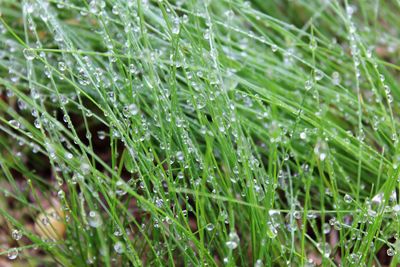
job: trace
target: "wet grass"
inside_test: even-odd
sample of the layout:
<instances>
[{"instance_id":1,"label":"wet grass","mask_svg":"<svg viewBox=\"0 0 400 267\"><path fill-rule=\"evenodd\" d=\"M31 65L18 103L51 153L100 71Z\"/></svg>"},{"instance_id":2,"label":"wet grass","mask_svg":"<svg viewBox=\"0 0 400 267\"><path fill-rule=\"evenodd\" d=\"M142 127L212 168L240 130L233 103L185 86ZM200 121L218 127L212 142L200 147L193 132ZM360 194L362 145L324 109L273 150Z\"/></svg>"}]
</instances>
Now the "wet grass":
<instances>
[{"instance_id":1,"label":"wet grass","mask_svg":"<svg viewBox=\"0 0 400 267\"><path fill-rule=\"evenodd\" d=\"M64 266L201 266L397 266L400 260L398 235L400 210L398 194L400 155L398 137L399 118L400 24L400 3L396 1L273 1L256 0L186 1L18 1L2 0L0 4L0 150L0 182L1 254L7 256L2 264L52 265L56 262Z\"/></svg>"}]
</instances>

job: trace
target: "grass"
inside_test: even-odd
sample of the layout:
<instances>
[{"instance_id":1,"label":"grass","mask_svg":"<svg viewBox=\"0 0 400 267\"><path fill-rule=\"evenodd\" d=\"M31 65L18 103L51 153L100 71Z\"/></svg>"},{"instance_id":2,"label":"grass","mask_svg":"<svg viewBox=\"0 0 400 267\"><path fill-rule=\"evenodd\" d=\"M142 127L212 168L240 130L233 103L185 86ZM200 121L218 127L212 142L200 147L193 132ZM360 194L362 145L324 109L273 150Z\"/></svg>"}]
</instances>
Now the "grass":
<instances>
[{"instance_id":1,"label":"grass","mask_svg":"<svg viewBox=\"0 0 400 267\"><path fill-rule=\"evenodd\" d=\"M0 206L2 239L0 254L6 256L3 264L82 266L315 266L398 266L400 245L398 240L400 207L398 195L400 154L398 142L400 85L399 1L266 1L262 0L180 1L109 0L105 1L23 1L1 0L0 5L0 150Z\"/></svg>"}]
</instances>

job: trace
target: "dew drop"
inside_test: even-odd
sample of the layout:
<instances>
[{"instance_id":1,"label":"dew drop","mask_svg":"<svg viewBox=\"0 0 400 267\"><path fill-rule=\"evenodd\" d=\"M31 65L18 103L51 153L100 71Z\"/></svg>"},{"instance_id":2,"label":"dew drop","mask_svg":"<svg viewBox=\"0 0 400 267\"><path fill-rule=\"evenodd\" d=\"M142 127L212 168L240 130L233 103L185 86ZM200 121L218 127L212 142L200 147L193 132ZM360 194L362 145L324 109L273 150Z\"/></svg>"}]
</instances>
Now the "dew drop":
<instances>
[{"instance_id":1,"label":"dew drop","mask_svg":"<svg viewBox=\"0 0 400 267\"><path fill-rule=\"evenodd\" d=\"M178 35L180 31L180 20L177 16L175 19L174 17L172 28L172 33L176 35Z\"/></svg>"},{"instance_id":2,"label":"dew drop","mask_svg":"<svg viewBox=\"0 0 400 267\"><path fill-rule=\"evenodd\" d=\"M132 104L124 106L123 111L123 115L127 118L129 118L138 114L139 110L137 106L136 105L132 103Z\"/></svg>"},{"instance_id":3,"label":"dew drop","mask_svg":"<svg viewBox=\"0 0 400 267\"><path fill-rule=\"evenodd\" d=\"M24 56L28 61L32 61L35 57L35 53L33 49L31 48L24 48L23 52Z\"/></svg>"},{"instance_id":4,"label":"dew drop","mask_svg":"<svg viewBox=\"0 0 400 267\"><path fill-rule=\"evenodd\" d=\"M17 229L13 229L11 234L13 239L16 240L20 240L22 238L22 234L21 231L20 231Z\"/></svg>"},{"instance_id":5,"label":"dew drop","mask_svg":"<svg viewBox=\"0 0 400 267\"><path fill-rule=\"evenodd\" d=\"M321 70L317 69L316 68L314 75L316 81L319 81L323 79L324 75L324 74Z\"/></svg>"},{"instance_id":6,"label":"dew drop","mask_svg":"<svg viewBox=\"0 0 400 267\"><path fill-rule=\"evenodd\" d=\"M346 203L350 203L354 200L352 198L349 194L345 194L344 199L344 200Z\"/></svg>"},{"instance_id":7,"label":"dew drop","mask_svg":"<svg viewBox=\"0 0 400 267\"><path fill-rule=\"evenodd\" d=\"M313 50L317 49L318 45L317 41L313 38L314 39L311 39L309 46L310 49Z\"/></svg>"},{"instance_id":8,"label":"dew drop","mask_svg":"<svg viewBox=\"0 0 400 267\"><path fill-rule=\"evenodd\" d=\"M272 239L276 238L277 234L277 230L274 225L270 222L268 222L267 225L267 233L268 237Z\"/></svg>"},{"instance_id":9,"label":"dew drop","mask_svg":"<svg viewBox=\"0 0 400 267\"><path fill-rule=\"evenodd\" d=\"M394 252L393 248L389 248L388 250L387 248L387 255L391 257L395 255L395 250Z\"/></svg>"},{"instance_id":10,"label":"dew drop","mask_svg":"<svg viewBox=\"0 0 400 267\"><path fill-rule=\"evenodd\" d=\"M260 259L259 259L255 262L254 267L261 267L265 266L262 260Z\"/></svg>"},{"instance_id":11,"label":"dew drop","mask_svg":"<svg viewBox=\"0 0 400 267\"><path fill-rule=\"evenodd\" d=\"M329 244L327 243L318 243L317 246L318 250L321 252L324 257L328 258L330 256L331 252L331 248Z\"/></svg>"},{"instance_id":12,"label":"dew drop","mask_svg":"<svg viewBox=\"0 0 400 267\"><path fill-rule=\"evenodd\" d=\"M182 151L178 151L176 154L176 156L177 160L182 162L183 160L184 162L184 155Z\"/></svg>"},{"instance_id":13,"label":"dew drop","mask_svg":"<svg viewBox=\"0 0 400 267\"><path fill-rule=\"evenodd\" d=\"M117 237L124 235L123 234L120 228L119 227L114 231L113 235L114 233L114 236L118 236Z\"/></svg>"},{"instance_id":14,"label":"dew drop","mask_svg":"<svg viewBox=\"0 0 400 267\"><path fill-rule=\"evenodd\" d=\"M10 120L9 123L11 126L17 129L20 128L21 125L18 121L14 120Z\"/></svg>"},{"instance_id":15,"label":"dew drop","mask_svg":"<svg viewBox=\"0 0 400 267\"><path fill-rule=\"evenodd\" d=\"M99 214L95 211L90 211L88 215L88 222L91 227L96 228L100 227L102 224L102 220Z\"/></svg>"},{"instance_id":16,"label":"dew drop","mask_svg":"<svg viewBox=\"0 0 400 267\"><path fill-rule=\"evenodd\" d=\"M126 188L126 184L121 180L120 180L116 182L116 189L115 194L119 196L122 196L126 194L127 192L125 186Z\"/></svg>"},{"instance_id":17,"label":"dew drop","mask_svg":"<svg viewBox=\"0 0 400 267\"><path fill-rule=\"evenodd\" d=\"M338 85L340 84L340 79L341 81L340 74L337 72L333 72L332 75L332 83L337 86Z\"/></svg>"},{"instance_id":18,"label":"dew drop","mask_svg":"<svg viewBox=\"0 0 400 267\"><path fill-rule=\"evenodd\" d=\"M376 205L380 205L382 203L383 197L384 196L383 193L379 193L377 194L371 199L372 203Z\"/></svg>"},{"instance_id":19,"label":"dew drop","mask_svg":"<svg viewBox=\"0 0 400 267\"><path fill-rule=\"evenodd\" d=\"M104 140L106 136L106 133L103 131L99 131L97 132L99 140Z\"/></svg>"},{"instance_id":20,"label":"dew drop","mask_svg":"<svg viewBox=\"0 0 400 267\"><path fill-rule=\"evenodd\" d=\"M331 226L327 223L324 223L322 226L322 230L324 234L329 234L331 230Z\"/></svg>"},{"instance_id":21,"label":"dew drop","mask_svg":"<svg viewBox=\"0 0 400 267\"><path fill-rule=\"evenodd\" d=\"M58 61L58 69L62 72L64 72L66 69L66 64L64 62L60 61L59 63Z\"/></svg>"},{"instance_id":22,"label":"dew drop","mask_svg":"<svg viewBox=\"0 0 400 267\"><path fill-rule=\"evenodd\" d=\"M81 170L83 175L86 175L90 173L91 167L88 163L84 162L83 162L80 167Z\"/></svg>"},{"instance_id":23,"label":"dew drop","mask_svg":"<svg viewBox=\"0 0 400 267\"><path fill-rule=\"evenodd\" d=\"M228 238L229 238L227 242L225 243L227 247L231 250L233 250L237 248L240 242L239 236L238 236L236 232L232 232L230 233Z\"/></svg>"},{"instance_id":24,"label":"dew drop","mask_svg":"<svg viewBox=\"0 0 400 267\"><path fill-rule=\"evenodd\" d=\"M119 254L123 254L125 250L125 247L123 243L119 241L115 243L113 247L115 252Z\"/></svg>"},{"instance_id":25,"label":"dew drop","mask_svg":"<svg viewBox=\"0 0 400 267\"><path fill-rule=\"evenodd\" d=\"M313 82L310 80L308 80L306 81L304 86L307 91L309 91L313 86Z\"/></svg>"},{"instance_id":26,"label":"dew drop","mask_svg":"<svg viewBox=\"0 0 400 267\"><path fill-rule=\"evenodd\" d=\"M18 256L19 253L17 248L13 248L9 250L7 255L10 260L15 260Z\"/></svg>"},{"instance_id":27,"label":"dew drop","mask_svg":"<svg viewBox=\"0 0 400 267\"><path fill-rule=\"evenodd\" d=\"M206 225L206 229L207 231L211 231L214 230L215 226L212 224L210 223Z\"/></svg>"}]
</instances>

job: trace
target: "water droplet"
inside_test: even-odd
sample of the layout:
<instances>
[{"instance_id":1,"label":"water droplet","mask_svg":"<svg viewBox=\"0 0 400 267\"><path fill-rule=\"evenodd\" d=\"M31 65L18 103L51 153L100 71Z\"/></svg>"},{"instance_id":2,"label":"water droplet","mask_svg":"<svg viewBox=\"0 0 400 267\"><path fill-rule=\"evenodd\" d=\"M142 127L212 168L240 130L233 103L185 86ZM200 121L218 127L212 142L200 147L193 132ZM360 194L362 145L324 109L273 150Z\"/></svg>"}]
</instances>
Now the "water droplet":
<instances>
[{"instance_id":1,"label":"water droplet","mask_svg":"<svg viewBox=\"0 0 400 267\"><path fill-rule=\"evenodd\" d=\"M157 198L155 201L156 205L158 208L162 208L164 204L164 200L160 198Z\"/></svg>"},{"instance_id":2,"label":"water droplet","mask_svg":"<svg viewBox=\"0 0 400 267\"><path fill-rule=\"evenodd\" d=\"M206 40L210 39L210 32L207 28L203 34L204 39Z\"/></svg>"},{"instance_id":3,"label":"water droplet","mask_svg":"<svg viewBox=\"0 0 400 267\"><path fill-rule=\"evenodd\" d=\"M331 226L327 223L324 223L322 226L322 230L324 234L329 234L331 230Z\"/></svg>"},{"instance_id":4,"label":"water droplet","mask_svg":"<svg viewBox=\"0 0 400 267\"><path fill-rule=\"evenodd\" d=\"M18 256L19 253L17 248L13 248L9 250L7 254L7 255L10 260L15 260Z\"/></svg>"},{"instance_id":5,"label":"water droplet","mask_svg":"<svg viewBox=\"0 0 400 267\"><path fill-rule=\"evenodd\" d=\"M83 175L86 175L90 173L91 167L88 163L84 162L82 163L81 164L80 168L81 170Z\"/></svg>"},{"instance_id":6,"label":"water droplet","mask_svg":"<svg viewBox=\"0 0 400 267\"><path fill-rule=\"evenodd\" d=\"M99 131L97 132L99 140L104 140L106 136L106 133L103 131Z\"/></svg>"},{"instance_id":7,"label":"water droplet","mask_svg":"<svg viewBox=\"0 0 400 267\"><path fill-rule=\"evenodd\" d=\"M63 199L65 196L65 194L63 190L59 190L57 194L60 199Z\"/></svg>"},{"instance_id":8,"label":"water droplet","mask_svg":"<svg viewBox=\"0 0 400 267\"><path fill-rule=\"evenodd\" d=\"M114 231L113 235L114 233L114 236L118 236L117 237L124 235L123 234L120 228L119 227Z\"/></svg>"},{"instance_id":9,"label":"water droplet","mask_svg":"<svg viewBox=\"0 0 400 267\"><path fill-rule=\"evenodd\" d=\"M349 258L349 262L352 264L355 264L359 262L360 261L361 255L358 253L351 253Z\"/></svg>"},{"instance_id":10,"label":"water droplet","mask_svg":"<svg viewBox=\"0 0 400 267\"><path fill-rule=\"evenodd\" d=\"M119 254L123 254L125 250L125 247L123 243L119 241L115 243L113 247L115 252Z\"/></svg>"},{"instance_id":11,"label":"water droplet","mask_svg":"<svg viewBox=\"0 0 400 267\"><path fill-rule=\"evenodd\" d=\"M321 161L324 161L326 159L328 151L328 146L325 142L321 141L318 141L314 149L314 153L318 156Z\"/></svg>"},{"instance_id":12,"label":"water droplet","mask_svg":"<svg viewBox=\"0 0 400 267\"><path fill-rule=\"evenodd\" d=\"M272 52L274 52L274 53L278 50L278 46L276 44L272 44L271 47Z\"/></svg>"},{"instance_id":13,"label":"water droplet","mask_svg":"<svg viewBox=\"0 0 400 267\"><path fill-rule=\"evenodd\" d=\"M387 255L391 257L395 255L395 250L393 248L389 248L388 250L387 248Z\"/></svg>"},{"instance_id":14,"label":"water droplet","mask_svg":"<svg viewBox=\"0 0 400 267\"><path fill-rule=\"evenodd\" d=\"M19 122L15 120L10 120L9 123L12 127L17 128L17 129L20 128L21 124Z\"/></svg>"},{"instance_id":15,"label":"water droplet","mask_svg":"<svg viewBox=\"0 0 400 267\"><path fill-rule=\"evenodd\" d=\"M34 49L30 48L24 48L23 52L24 56L28 61L32 61L35 57L35 53Z\"/></svg>"},{"instance_id":16,"label":"water droplet","mask_svg":"<svg viewBox=\"0 0 400 267\"><path fill-rule=\"evenodd\" d=\"M371 200L372 203L376 205L380 205L382 203L383 197L384 196L383 193L379 193L375 195Z\"/></svg>"},{"instance_id":17,"label":"water droplet","mask_svg":"<svg viewBox=\"0 0 400 267\"><path fill-rule=\"evenodd\" d=\"M215 226L212 224L210 223L206 225L206 229L207 231L211 231L214 230Z\"/></svg>"},{"instance_id":18,"label":"water droplet","mask_svg":"<svg viewBox=\"0 0 400 267\"><path fill-rule=\"evenodd\" d=\"M270 222L268 222L267 225L267 234L269 238L274 239L277 235L277 230L274 225Z\"/></svg>"},{"instance_id":19,"label":"water droplet","mask_svg":"<svg viewBox=\"0 0 400 267\"><path fill-rule=\"evenodd\" d=\"M136 105L132 103L132 104L124 106L123 111L123 115L127 118L129 118L138 114L139 110L137 106Z\"/></svg>"},{"instance_id":20,"label":"water droplet","mask_svg":"<svg viewBox=\"0 0 400 267\"><path fill-rule=\"evenodd\" d=\"M176 35L178 35L180 31L180 21L179 17L175 17L173 20L172 27L172 33Z\"/></svg>"},{"instance_id":21,"label":"water droplet","mask_svg":"<svg viewBox=\"0 0 400 267\"><path fill-rule=\"evenodd\" d=\"M317 41L313 38L310 40L309 48L312 50L313 50L317 49L318 45Z\"/></svg>"},{"instance_id":22,"label":"water droplet","mask_svg":"<svg viewBox=\"0 0 400 267\"><path fill-rule=\"evenodd\" d=\"M263 267L264 265L263 261L260 259L259 259L255 262L254 267Z\"/></svg>"},{"instance_id":23,"label":"water droplet","mask_svg":"<svg viewBox=\"0 0 400 267\"><path fill-rule=\"evenodd\" d=\"M352 198L349 194L345 194L344 199L345 202L347 203L351 203L353 199Z\"/></svg>"},{"instance_id":24,"label":"water droplet","mask_svg":"<svg viewBox=\"0 0 400 267\"><path fill-rule=\"evenodd\" d=\"M112 8L112 13L115 15L119 15L119 7L116 5L115 4Z\"/></svg>"},{"instance_id":25,"label":"water droplet","mask_svg":"<svg viewBox=\"0 0 400 267\"><path fill-rule=\"evenodd\" d=\"M398 204L394 206L393 207L393 211L395 215L400 215L400 205Z\"/></svg>"},{"instance_id":26,"label":"water droplet","mask_svg":"<svg viewBox=\"0 0 400 267\"><path fill-rule=\"evenodd\" d=\"M64 72L66 69L66 64L64 62L60 61L59 63L58 61L58 69L62 72Z\"/></svg>"},{"instance_id":27,"label":"water droplet","mask_svg":"<svg viewBox=\"0 0 400 267\"><path fill-rule=\"evenodd\" d=\"M178 151L176 154L176 156L177 160L182 162L183 160L184 162L184 155L182 151Z\"/></svg>"},{"instance_id":28,"label":"water droplet","mask_svg":"<svg viewBox=\"0 0 400 267\"><path fill-rule=\"evenodd\" d=\"M96 228L100 227L102 224L102 219L100 215L95 211L90 211L88 215L88 222L91 227Z\"/></svg>"},{"instance_id":29,"label":"water droplet","mask_svg":"<svg viewBox=\"0 0 400 267\"><path fill-rule=\"evenodd\" d=\"M300 135L300 139L305 140L307 138L307 134L305 132L301 132Z\"/></svg>"},{"instance_id":30,"label":"water droplet","mask_svg":"<svg viewBox=\"0 0 400 267\"><path fill-rule=\"evenodd\" d=\"M120 180L116 182L116 192L115 190L116 195L121 196L125 195L127 193L126 188L126 184L121 180Z\"/></svg>"},{"instance_id":31,"label":"water droplet","mask_svg":"<svg viewBox=\"0 0 400 267\"><path fill-rule=\"evenodd\" d=\"M308 80L306 81L304 86L307 91L309 91L313 86L313 82L310 80Z\"/></svg>"},{"instance_id":32,"label":"water droplet","mask_svg":"<svg viewBox=\"0 0 400 267\"><path fill-rule=\"evenodd\" d=\"M240 239L236 232L232 232L230 233L228 238L229 238L227 242L225 243L227 247L231 250L233 250L237 248L240 242Z\"/></svg>"},{"instance_id":33,"label":"water droplet","mask_svg":"<svg viewBox=\"0 0 400 267\"><path fill-rule=\"evenodd\" d=\"M322 80L322 79L324 76L324 74L321 70L317 69L316 68L314 75L316 81L318 81Z\"/></svg>"},{"instance_id":34,"label":"water droplet","mask_svg":"<svg viewBox=\"0 0 400 267\"><path fill-rule=\"evenodd\" d=\"M22 237L22 232L17 229L13 229L11 234L13 239L16 240L20 240Z\"/></svg>"},{"instance_id":35,"label":"water droplet","mask_svg":"<svg viewBox=\"0 0 400 267\"><path fill-rule=\"evenodd\" d=\"M331 248L329 244L327 243L318 243L317 246L318 249L323 256L327 258L329 257L331 252Z\"/></svg>"},{"instance_id":36,"label":"water droplet","mask_svg":"<svg viewBox=\"0 0 400 267\"><path fill-rule=\"evenodd\" d=\"M337 86L338 85L340 84L340 79L341 81L340 74L337 72L333 72L332 75L332 83Z\"/></svg>"}]
</instances>

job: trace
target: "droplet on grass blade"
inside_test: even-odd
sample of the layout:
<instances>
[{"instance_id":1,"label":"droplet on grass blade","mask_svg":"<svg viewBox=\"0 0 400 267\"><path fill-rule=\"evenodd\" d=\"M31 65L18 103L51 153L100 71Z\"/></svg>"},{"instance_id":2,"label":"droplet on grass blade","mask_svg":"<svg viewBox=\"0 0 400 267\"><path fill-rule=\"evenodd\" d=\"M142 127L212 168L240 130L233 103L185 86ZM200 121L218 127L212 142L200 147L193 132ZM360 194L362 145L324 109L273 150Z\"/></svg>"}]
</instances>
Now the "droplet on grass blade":
<instances>
[{"instance_id":1,"label":"droplet on grass blade","mask_svg":"<svg viewBox=\"0 0 400 267\"><path fill-rule=\"evenodd\" d=\"M24 48L23 52L24 56L28 61L32 61L35 57L35 51L31 48Z\"/></svg>"},{"instance_id":2,"label":"droplet on grass blade","mask_svg":"<svg viewBox=\"0 0 400 267\"><path fill-rule=\"evenodd\" d=\"M322 230L324 234L329 234L331 230L331 226L327 223L324 223L322 226Z\"/></svg>"},{"instance_id":3,"label":"droplet on grass blade","mask_svg":"<svg viewBox=\"0 0 400 267\"><path fill-rule=\"evenodd\" d=\"M361 255L358 253L351 253L349 257L349 261L351 264L355 264L359 262L360 261Z\"/></svg>"},{"instance_id":4,"label":"droplet on grass blade","mask_svg":"<svg viewBox=\"0 0 400 267\"><path fill-rule=\"evenodd\" d=\"M206 225L206 229L207 231L211 231L214 230L215 226L212 224L210 223Z\"/></svg>"},{"instance_id":5,"label":"droplet on grass blade","mask_svg":"<svg viewBox=\"0 0 400 267\"><path fill-rule=\"evenodd\" d=\"M324 74L321 70L317 69L316 68L314 75L316 81L318 81L322 80L322 79L324 76Z\"/></svg>"},{"instance_id":6,"label":"droplet on grass blade","mask_svg":"<svg viewBox=\"0 0 400 267\"><path fill-rule=\"evenodd\" d=\"M94 211L90 211L88 215L88 220L89 226L94 227L92 228L97 228L101 226L102 224L102 219L98 212Z\"/></svg>"},{"instance_id":7,"label":"droplet on grass blade","mask_svg":"<svg viewBox=\"0 0 400 267\"><path fill-rule=\"evenodd\" d=\"M117 227L113 234L115 234L113 235L118 237L123 235L122 230L118 227Z\"/></svg>"},{"instance_id":8,"label":"droplet on grass blade","mask_svg":"<svg viewBox=\"0 0 400 267\"><path fill-rule=\"evenodd\" d=\"M263 261L260 259L259 259L255 262L254 267L263 267L264 265Z\"/></svg>"},{"instance_id":9,"label":"droplet on grass blade","mask_svg":"<svg viewBox=\"0 0 400 267\"><path fill-rule=\"evenodd\" d=\"M180 21L179 17L175 17L173 20L172 27L172 33L176 35L178 35L180 31Z\"/></svg>"},{"instance_id":10,"label":"droplet on grass blade","mask_svg":"<svg viewBox=\"0 0 400 267\"><path fill-rule=\"evenodd\" d=\"M11 234L13 239L18 241L19 240L22 238L22 232L17 229L13 229Z\"/></svg>"},{"instance_id":11,"label":"droplet on grass blade","mask_svg":"<svg viewBox=\"0 0 400 267\"><path fill-rule=\"evenodd\" d=\"M13 248L9 250L7 254L8 258L8 259L13 260L15 260L17 258L19 253L17 248Z\"/></svg>"},{"instance_id":12,"label":"droplet on grass blade","mask_svg":"<svg viewBox=\"0 0 400 267\"><path fill-rule=\"evenodd\" d=\"M333 72L332 75L332 83L335 85L339 85L340 83L341 77L340 79L340 74L337 72Z\"/></svg>"},{"instance_id":13,"label":"droplet on grass blade","mask_svg":"<svg viewBox=\"0 0 400 267\"><path fill-rule=\"evenodd\" d=\"M306 81L304 86L307 91L309 91L313 86L313 82L310 80L308 80Z\"/></svg>"},{"instance_id":14,"label":"droplet on grass blade","mask_svg":"<svg viewBox=\"0 0 400 267\"><path fill-rule=\"evenodd\" d=\"M373 197L371 201L372 203L372 204L376 205L380 205L382 203L383 197L384 196L383 193L379 193L377 194Z\"/></svg>"},{"instance_id":15,"label":"droplet on grass blade","mask_svg":"<svg viewBox=\"0 0 400 267\"><path fill-rule=\"evenodd\" d=\"M99 140L104 140L106 136L106 133L103 131L99 131L97 132Z\"/></svg>"},{"instance_id":16,"label":"droplet on grass blade","mask_svg":"<svg viewBox=\"0 0 400 267\"><path fill-rule=\"evenodd\" d=\"M344 199L345 202L347 203L351 203L353 199L352 198L349 194L345 194Z\"/></svg>"},{"instance_id":17,"label":"droplet on grass blade","mask_svg":"<svg viewBox=\"0 0 400 267\"><path fill-rule=\"evenodd\" d=\"M125 250L125 247L123 243L119 241L115 243L113 247L115 252L118 254L123 254Z\"/></svg>"},{"instance_id":18,"label":"droplet on grass blade","mask_svg":"<svg viewBox=\"0 0 400 267\"><path fill-rule=\"evenodd\" d=\"M136 105L132 103L133 104L126 105L124 106L123 111L123 115L127 118L129 118L138 114L139 110L137 106Z\"/></svg>"},{"instance_id":19,"label":"droplet on grass blade","mask_svg":"<svg viewBox=\"0 0 400 267\"><path fill-rule=\"evenodd\" d=\"M183 160L184 162L184 155L182 151L178 151L176 154L176 156L177 160L182 162Z\"/></svg>"},{"instance_id":20,"label":"droplet on grass blade","mask_svg":"<svg viewBox=\"0 0 400 267\"><path fill-rule=\"evenodd\" d=\"M127 192L126 188L126 184L121 180L120 180L116 182L116 189L115 191L116 195L121 196L125 195Z\"/></svg>"},{"instance_id":21,"label":"droplet on grass blade","mask_svg":"<svg viewBox=\"0 0 400 267\"><path fill-rule=\"evenodd\" d=\"M318 243L317 246L318 249L324 257L329 258L329 257L331 253L331 248L329 244L327 243Z\"/></svg>"},{"instance_id":22,"label":"droplet on grass blade","mask_svg":"<svg viewBox=\"0 0 400 267\"><path fill-rule=\"evenodd\" d=\"M85 175L89 174L91 169L91 165L85 162L83 162L80 167L82 174Z\"/></svg>"},{"instance_id":23,"label":"droplet on grass blade","mask_svg":"<svg viewBox=\"0 0 400 267\"><path fill-rule=\"evenodd\" d=\"M313 38L310 40L309 46L310 50L314 50L317 49L318 45L317 41Z\"/></svg>"},{"instance_id":24,"label":"droplet on grass blade","mask_svg":"<svg viewBox=\"0 0 400 267\"><path fill-rule=\"evenodd\" d=\"M239 236L238 236L236 232L232 232L229 234L228 241L225 243L227 247L231 250L233 250L237 248L240 242Z\"/></svg>"},{"instance_id":25,"label":"droplet on grass blade","mask_svg":"<svg viewBox=\"0 0 400 267\"><path fill-rule=\"evenodd\" d=\"M267 225L267 233L268 237L272 239L276 238L278 232L277 231L277 230L273 224L274 223L268 222Z\"/></svg>"},{"instance_id":26,"label":"droplet on grass blade","mask_svg":"<svg viewBox=\"0 0 400 267\"><path fill-rule=\"evenodd\" d=\"M64 72L66 69L66 64L64 62L60 61L59 63L58 61L58 67L59 71Z\"/></svg>"},{"instance_id":27,"label":"droplet on grass blade","mask_svg":"<svg viewBox=\"0 0 400 267\"><path fill-rule=\"evenodd\" d=\"M391 257L395 255L396 254L394 249L393 248L389 248L388 250L387 248L387 255Z\"/></svg>"},{"instance_id":28,"label":"droplet on grass blade","mask_svg":"<svg viewBox=\"0 0 400 267\"><path fill-rule=\"evenodd\" d=\"M9 123L11 126L17 129L19 129L21 125L20 122L19 122L16 120L10 120Z\"/></svg>"}]
</instances>

